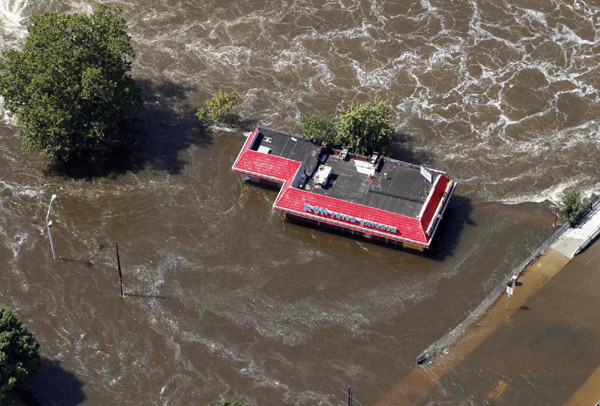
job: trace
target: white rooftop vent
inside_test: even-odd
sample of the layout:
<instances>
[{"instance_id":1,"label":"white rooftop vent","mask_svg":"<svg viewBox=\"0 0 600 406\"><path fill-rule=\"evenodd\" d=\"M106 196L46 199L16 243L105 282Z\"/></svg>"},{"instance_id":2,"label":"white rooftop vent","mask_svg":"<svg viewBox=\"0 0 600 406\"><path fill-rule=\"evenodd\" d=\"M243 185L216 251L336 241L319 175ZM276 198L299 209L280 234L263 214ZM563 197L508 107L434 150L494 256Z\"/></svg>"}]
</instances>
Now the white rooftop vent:
<instances>
[{"instance_id":1,"label":"white rooftop vent","mask_svg":"<svg viewBox=\"0 0 600 406\"><path fill-rule=\"evenodd\" d=\"M379 156L378 152L375 152L374 150L372 157L371 155L370 161L369 163L374 166L376 165L377 160Z\"/></svg>"},{"instance_id":2,"label":"white rooftop vent","mask_svg":"<svg viewBox=\"0 0 600 406\"><path fill-rule=\"evenodd\" d=\"M263 145L259 146L258 151L259 152L267 154L271 154L271 149L265 146L261 146Z\"/></svg>"},{"instance_id":3,"label":"white rooftop vent","mask_svg":"<svg viewBox=\"0 0 600 406\"><path fill-rule=\"evenodd\" d=\"M340 153L340 158L345 161L348 156L349 152L349 147L344 146L342 149Z\"/></svg>"},{"instance_id":4,"label":"white rooftop vent","mask_svg":"<svg viewBox=\"0 0 600 406\"><path fill-rule=\"evenodd\" d=\"M329 177L331 173L332 168L329 166L324 165L320 165L314 177L315 183L322 186L326 185Z\"/></svg>"}]
</instances>

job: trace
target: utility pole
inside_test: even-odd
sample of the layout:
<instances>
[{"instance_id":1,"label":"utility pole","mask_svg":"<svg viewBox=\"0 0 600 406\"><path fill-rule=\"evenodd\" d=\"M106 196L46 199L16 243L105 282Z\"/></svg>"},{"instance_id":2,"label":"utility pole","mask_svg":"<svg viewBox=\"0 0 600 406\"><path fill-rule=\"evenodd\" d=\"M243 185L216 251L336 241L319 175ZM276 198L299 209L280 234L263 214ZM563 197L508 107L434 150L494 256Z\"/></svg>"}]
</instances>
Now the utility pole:
<instances>
[{"instance_id":1,"label":"utility pole","mask_svg":"<svg viewBox=\"0 0 600 406\"><path fill-rule=\"evenodd\" d=\"M117 265L119 276L120 284L121 296L124 297L124 287L122 278L122 274L120 261L118 245L118 241L116 244L116 249Z\"/></svg>"},{"instance_id":2,"label":"utility pole","mask_svg":"<svg viewBox=\"0 0 600 406\"><path fill-rule=\"evenodd\" d=\"M363 404L353 397L353 396L350 385L349 387L348 385L347 396L347 406L354 406L355 402L358 406L363 406Z\"/></svg>"}]
</instances>

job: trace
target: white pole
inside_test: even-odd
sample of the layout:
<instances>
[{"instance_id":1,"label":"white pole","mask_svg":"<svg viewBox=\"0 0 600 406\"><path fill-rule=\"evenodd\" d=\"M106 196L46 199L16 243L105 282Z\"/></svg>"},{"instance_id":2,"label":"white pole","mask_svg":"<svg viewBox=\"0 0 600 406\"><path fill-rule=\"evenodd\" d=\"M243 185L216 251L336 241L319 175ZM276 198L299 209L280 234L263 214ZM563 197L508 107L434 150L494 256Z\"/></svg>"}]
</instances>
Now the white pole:
<instances>
[{"instance_id":1,"label":"white pole","mask_svg":"<svg viewBox=\"0 0 600 406\"><path fill-rule=\"evenodd\" d=\"M52 222L53 221L51 221L47 223L48 234L49 236L51 247L52 252L54 260L56 260L56 258L54 246L51 232Z\"/></svg>"},{"instance_id":2,"label":"white pole","mask_svg":"<svg viewBox=\"0 0 600 406\"><path fill-rule=\"evenodd\" d=\"M46 223L48 223L48 219L50 214L51 208L53 202L57 197L56 193L51 196L51 200L48 209L46 219Z\"/></svg>"},{"instance_id":3,"label":"white pole","mask_svg":"<svg viewBox=\"0 0 600 406\"><path fill-rule=\"evenodd\" d=\"M48 209L46 219L47 228L51 246L51 248L54 260L56 260L56 258L54 246L51 233L52 221L48 221L50 214L53 201L57 198L57 197L56 193L51 196L51 200Z\"/></svg>"},{"instance_id":4,"label":"white pole","mask_svg":"<svg viewBox=\"0 0 600 406\"><path fill-rule=\"evenodd\" d=\"M508 311L509 307L509 302L510 298L513 293L513 289L511 285L509 284L506 289L507 295L507 300L506 311Z\"/></svg>"}]
</instances>

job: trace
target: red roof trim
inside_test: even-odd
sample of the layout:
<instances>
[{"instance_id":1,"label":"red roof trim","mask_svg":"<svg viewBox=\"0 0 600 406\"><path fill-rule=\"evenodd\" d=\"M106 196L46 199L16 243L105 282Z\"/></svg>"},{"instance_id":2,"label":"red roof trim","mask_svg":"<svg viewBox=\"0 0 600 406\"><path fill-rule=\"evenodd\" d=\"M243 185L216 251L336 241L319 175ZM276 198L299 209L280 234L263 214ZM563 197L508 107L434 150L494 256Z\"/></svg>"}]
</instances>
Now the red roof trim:
<instances>
[{"instance_id":1,"label":"red roof trim","mask_svg":"<svg viewBox=\"0 0 600 406\"><path fill-rule=\"evenodd\" d=\"M283 184L281 189L273 205L274 210L360 232L366 235L376 235L380 237L428 248L433 237L438 227L437 215L444 213L454 190L455 184L444 174L440 174L421 211L419 217L415 218L396 213L327 196L296 188L291 187L291 183L302 166L301 162L278 156L256 151L249 149L261 129L257 128L249 135L232 167L232 171L247 175ZM396 233L368 226L361 225L357 222L352 223L349 216L377 224L396 228ZM323 208L328 210L328 215L319 214L306 211L305 204L315 207ZM345 215L348 220L344 218L334 218L334 214L339 215ZM426 234L431 227L431 235Z\"/></svg>"},{"instance_id":2,"label":"red roof trim","mask_svg":"<svg viewBox=\"0 0 600 406\"><path fill-rule=\"evenodd\" d=\"M239 160L244 152L249 149L249 147L258 132L258 128L256 128L247 138L235 161L233 165L232 164L232 169L235 169Z\"/></svg>"},{"instance_id":3,"label":"red roof trim","mask_svg":"<svg viewBox=\"0 0 600 406\"><path fill-rule=\"evenodd\" d=\"M431 194L431 198L429 200L426 208L420 220L422 229L425 233L426 232L433 219L435 213L440 203L447 186L450 181L446 176L441 175L436 183L435 187Z\"/></svg>"},{"instance_id":4,"label":"red roof trim","mask_svg":"<svg viewBox=\"0 0 600 406\"><path fill-rule=\"evenodd\" d=\"M330 210L385 225L393 226L397 228L398 234L383 231L373 228L366 228L355 225L349 222L339 222L344 226L353 228L370 233L379 234L388 238L406 240L415 243L428 245L429 241L422 229L419 221L415 218L409 217L399 214L354 203L331 197L316 194L311 192L290 187L286 185L285 190L282 190L274 203L273 208L280 211L289 211L298 212L310 216L301 209L305 203L312 205L327 206ZM329 222L335 221L323 216L316 216L320 221ZM289 194L301 195L305 198L296 199Z\"/></svg>"},{"instance_id":5,"label":"red roof trim","mask_svg":"<svg viewBox=\"0 0 600 406\"><path fill-rule=\"evenodd\" d=\"M448 206L455 189L457 183L453 182L452 181L451 187L444 202L443 201L443 206L440 212L440 216L443 216ZM430 240L432 240L439 226L440 222L441 219L438 219L438 220L434 226L430 236L429 235Z\"/></svg>"}]
</instances>

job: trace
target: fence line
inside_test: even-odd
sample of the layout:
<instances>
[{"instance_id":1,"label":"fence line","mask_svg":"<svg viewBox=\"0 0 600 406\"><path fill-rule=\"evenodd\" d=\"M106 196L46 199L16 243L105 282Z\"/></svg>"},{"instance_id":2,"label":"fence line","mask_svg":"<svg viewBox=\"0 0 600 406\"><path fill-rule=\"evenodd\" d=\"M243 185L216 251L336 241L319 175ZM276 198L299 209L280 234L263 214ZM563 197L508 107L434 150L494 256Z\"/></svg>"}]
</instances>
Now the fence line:
<instances>
[{"instance_id":1,"label":"fence line","mask_svg":"<svg viewBox=\"0 0 600 406\"><path fill-rule=\"evenodd\" d=\"M585 214L579 217L580 221L584 215L594 210L600 209L600 195L598 195L591 203L586 207ZM587 247L587 245L597 237L600 233L600 229L599 229L589 237L583 242L580 244L575 252L575 254L579 253L582 250Z\"/></svg>"},{"instance_id":2,"label":"fence line","mask_svg":"<svg viewBox=\"0 0 600 406\"><path fill-rule=\"evenodd\" d=\"M569 223L565 222L534 252L527 258L509 272L499 285L490 292L476 308L469 312L465 319L455 327L447 332L447 333L424 350L416 359L416 364L423 364L427 362L438 355L443 351L451 347L466 331L475 322L493 305L504 291L509 281L513 280L514 276L518 277L528 265L529 265L545 252L569 227ZM581 220L588 213L600 205L600 195L598 195L588 204L577 220Z\"/></svg>"}]
</instances>

